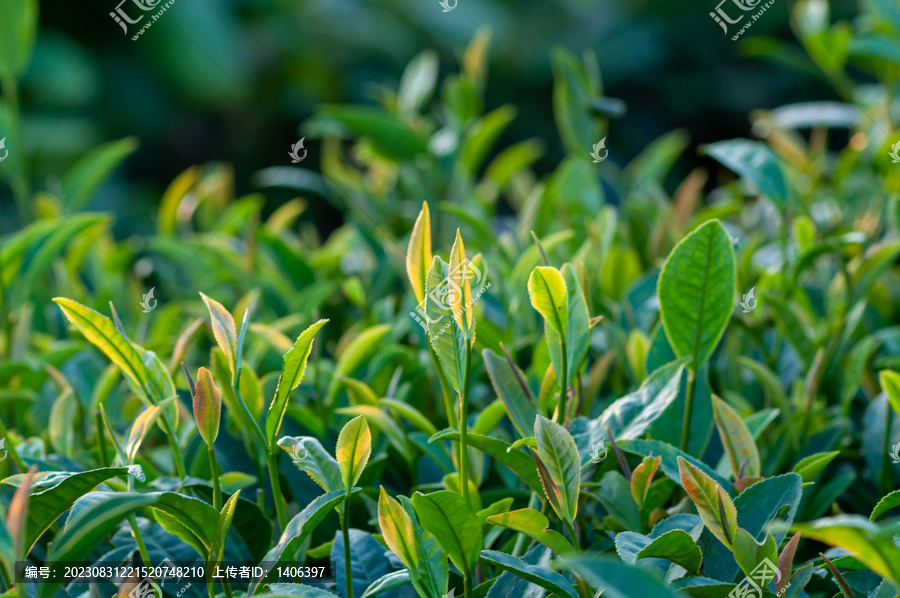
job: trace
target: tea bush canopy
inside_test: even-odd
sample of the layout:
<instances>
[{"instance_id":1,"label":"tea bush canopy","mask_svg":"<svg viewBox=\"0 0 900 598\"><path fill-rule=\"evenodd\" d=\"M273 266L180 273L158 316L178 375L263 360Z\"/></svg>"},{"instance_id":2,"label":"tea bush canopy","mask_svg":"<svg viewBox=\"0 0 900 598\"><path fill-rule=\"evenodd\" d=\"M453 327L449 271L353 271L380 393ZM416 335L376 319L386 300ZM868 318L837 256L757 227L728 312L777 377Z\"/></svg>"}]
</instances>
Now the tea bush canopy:
<instances>
[{"instance_id":1,"label":"tea bush canopy","mask_svg":"<svg viewBox=\"0 0 900 598\"><path fill-rule=\"evenodd\" d=\"M548 2L538 17L526 6L441 0L429 8L401 3L133 3L110 8L105 34L79 42L59 11L31 0L0 0L0 519L0 595L7 597L105 596L386 598L716 598L895 598L900 589L900 14L892 2L733 3L711 7ZM667 72L659 51L666 46L694 52L694 87L681 93L682 71ZM784 79L723 90L736 64L770 69ZM385 44L408 40L414 52L384 60ZM729 127L691 126L692 115L708 113ZM731 65L707 77L716 60Z\"/></svg>"}]
</instances>

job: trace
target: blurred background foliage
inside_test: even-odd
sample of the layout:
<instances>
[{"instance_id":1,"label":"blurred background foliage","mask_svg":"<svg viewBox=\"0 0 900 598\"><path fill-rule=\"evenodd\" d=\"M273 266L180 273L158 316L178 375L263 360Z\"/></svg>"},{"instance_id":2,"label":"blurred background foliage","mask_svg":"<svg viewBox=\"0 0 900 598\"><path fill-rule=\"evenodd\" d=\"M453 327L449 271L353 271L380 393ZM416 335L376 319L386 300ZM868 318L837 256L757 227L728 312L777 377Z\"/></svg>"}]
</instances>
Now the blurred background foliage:
<instances>
[{"instance_id":1,"label":"blurred background foliage","mask_svg":"<svg viewBox=\"0 0 900 598\"><path fill-rule=\"evenodd\" d=\"M813 65L790 33L789 0L778 0L739 42L732 42L708 16L715 4L661 0L587 2L580 0L526 2L461 0L455 10L445 14L436 0L308 0L178 0L157 23L135 42L109 16L116 3L106 0L89 4L41 3L39 32L32 60L19 86L23 137L33 180L51 182L81 155L101 142L135 135L141 147L93 199L90 208L114 212L117 237L152 231L148 216L155 211L164 187L188 165L222 160L232 163L238 190L252 190L252 175L261 168L288 163L287 151L299 136L298 125L325 102L372 103L384 87L395 88L406 64L424 48L434 49L440 60L440 79L454 71L467 45L479 31L489 36L486 109L512 103L519 111L497 147L537 137L545 150L534 170L539 174L550 173L565 153L553 119L551 48L561 45L576 54L594 50L607 96L624 100L628 116L612 123L607 144L612 160L624 165L661 134L678 129L688 130L689 158L673 171L672 181L679 181L698 161L695 150L700 144L749 134L749 111L801 101L840 99L825 75ZM329 231L341 222L341 211L319 204L304 215ZM1 234L18 227L9 190L0 185ZM832 20L858 20L855 0L831 1ZM310 138L311 157L301 166L318 171L318 145ZM284 198L273 196L265 208L271 212ZM876 5L893 0L858 0Z\"/></svg>"}]
</instances>

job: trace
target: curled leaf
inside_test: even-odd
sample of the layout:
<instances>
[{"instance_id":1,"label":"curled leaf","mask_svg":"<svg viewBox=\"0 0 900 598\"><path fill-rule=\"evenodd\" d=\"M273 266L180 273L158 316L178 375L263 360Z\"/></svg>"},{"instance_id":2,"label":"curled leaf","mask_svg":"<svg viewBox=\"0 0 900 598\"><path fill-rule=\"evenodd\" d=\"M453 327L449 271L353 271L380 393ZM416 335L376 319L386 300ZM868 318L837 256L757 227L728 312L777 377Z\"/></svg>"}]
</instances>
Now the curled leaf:
<instances>
[{"instance_id":1,"label":"curled leaf","mask_svg":"<svg viewBox=\"0 0 900 598\"><path fill-rule=\"evenodd\" d=\"M211 372L202 366L198 371L193 402L193 412L199 433L208 447L212 447L217 437L220 423L221 409L221 395L216 387Z\"/></svg>"}]
</instances>

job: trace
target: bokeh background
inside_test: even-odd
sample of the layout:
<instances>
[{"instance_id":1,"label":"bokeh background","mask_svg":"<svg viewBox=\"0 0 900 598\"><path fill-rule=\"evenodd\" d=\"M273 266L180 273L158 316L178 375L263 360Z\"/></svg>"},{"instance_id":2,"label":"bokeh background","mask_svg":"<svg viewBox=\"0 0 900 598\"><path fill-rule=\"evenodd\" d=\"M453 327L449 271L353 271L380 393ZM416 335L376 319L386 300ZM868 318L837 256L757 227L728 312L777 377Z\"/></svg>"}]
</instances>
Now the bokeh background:
<instances>
[{"instance_id":1,"label":"bokeh background","mask_svg":"<svg viewBox=\"0 0 900 598\"><path fill-rule=\"evenodd\" d=\"M232 163L239 194L256 190L253 174L261 169L289 163L288 149L303 133L300 125L323 103L373 103L381 86L395 87L407 63L426 48L440 54L441 76L456 71L466 46L479 31L490 35L486 109L513 102L520 112L496 148L529 138L541 138L545 152L534 171L541 176L553 170L565 153L553 120L551 48L562 45L577 54L589 49L596 52L607 96L625 101L627 114L611 123L607 145L612 160L624 165L661 134L680 128L689 133L690 147L671 174L674 182L706 159L695 151L700 144L749 135L749 111L801 101L838 99L832 87L806 57L790 31L790 0L778 0L742 39L734 43L708 16L716 3L672 0L524 1L460 0L453 11L444 13L437 0L178 0L135 42L109 16L117 2L101 0L89 4L41 2L39 34L33 58L20 87L23 137L34 186L52 189L55 178L90 148L107 141L135 135L141 146L86 207L114 213L116 237L153 230L150 219L167 184L188 166L216 161ZM314 203L305 215L326 231L342 223L342 213L325 201ZM1 234L19 227L9 187L0 182ZM833 20L854 18L857 3L847 0L830 2ZM310 155L300 166L317 172L317 140L309 138ZM267 193L266 213L292 195Z\"/></svg>"}]
</instances>

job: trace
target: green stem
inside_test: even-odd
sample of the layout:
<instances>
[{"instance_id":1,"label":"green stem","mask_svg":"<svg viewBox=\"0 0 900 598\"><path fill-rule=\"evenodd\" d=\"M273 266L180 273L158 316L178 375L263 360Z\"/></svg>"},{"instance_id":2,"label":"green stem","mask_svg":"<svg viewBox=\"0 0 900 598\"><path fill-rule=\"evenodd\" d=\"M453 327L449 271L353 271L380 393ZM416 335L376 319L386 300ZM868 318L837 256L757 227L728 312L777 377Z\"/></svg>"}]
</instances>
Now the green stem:
<instances>
[{"instance_id":1,"label":"green stem","mask_svg":"<svg viewBox=\"0 0 900 598\"><path fill-rule=\"evenodd\" d=\"M219 478L219 469L213 445L208 445L208 454L213 486L213 505L216 510L220 511L222 507L222 495Z\"/></svg>"},{"instance_id":2,"label":"green stem","mask_svg":"<svg viewBox=\"0 0 900 598\"><path fill-rule=\"evenodd\" d=\"M464 576L464 594L465 598L471 598L472 594L472 582L470 574L466 573Z\"/></svg>"},{"instance_id":3,"label":"green stem","mask_svg":"<svg viewBox=\"0 0 900 598\"><path fill-rule=\"evenodd\" d=\"M7 428L0 417L0 434L7 442L6 448L13 460L13 461L22 473L28 472L24 464L14 445L9 437L9 434Z\"/></svg>"},{"instance_id":4,"label":"green stem","mask_svg":"<svg viewBox=\"0 0 900 598\"><path fill-rule=\"evenodd\" d=\"M471 358L471 345L467 342L465 355L464 378L463 385L460 395L460 408L461 412L459 425L460 437L460 455L459 466L461 493L465 504L470 505L469 498L468 475L467 440L468 395L469 391Z\"/></svg>"},{"instance_id":5,"label":"green stem","mask_svg":"<svg viewBox=\"0 0 900 598\"><path fill-rule=\"evenodd\" d=\"M689 371L688 376L688 382L686 391L685 402L684 417L682 429L682 434L680 447L682 452L687 452L690 435L690 431L693 407L696 372Z\"/></svg>"},{"instance_id":6,"label":"green stem","mask_svg":"<svg viewBox=\"0 0 900 598\"><path fill-rule=\"evenodd\" d=\"M557 411L557 421L560 425L565 426L567 417L567 393L568 389L567 378L568 374L567 369L566 346L565 341L562 334L560 334L561 362L561 373L562 377L559 381L560 389L560 396Z\"/></svg>"},{"instance_id":7,"label":"green stem","mask_svg":"<svg viewBox=\"0 0 900 598\"><path fill-rule=\"evenodd\" d=\"M576 553L580 553L581 551L576 532L575 531L573 523L567 519L563 519L564 525L569 536L573 546Z\"/></svg>"},{"instance_id":8,"label":"green stem","mask_svg":"<svg viewBox=\"0 0 900 598\"><path fill-rule=\"evenodd\" d=\"M453 405L452 393L450 387L438 358L433 348L429 345L429 351L435 370L437 373L442 393L449 426L452 428L457 427L457 421L456 412Z\"/></svg>"},{"instance_id":9,"label":"green stem","mask_svg":"<svg viewBox=\"0 0 900 598\"><path fill-rule=\"evenodd\" d=\"M280 529L284 530L287 524L286 509L281 491L280 481L278 475L276 456L269 444L261 428L245 403L239 388L240 371L232 377L232 389L247 422L250 422L253 431L266 455L266 463L273 494L273 500Z\"/></svg>"},{"instance_id":10,"label":"green stem","mask_svg":"<svg viewBox=\"0 0 900 598\"><path fill-rule=\"evenodd\" d=\"M350 496L348 492L342 504L343 508L343 512L341 518L341 522L343 542L345 574L346 598L353 598L353 582L351 558L349 534L349 512L348 505Z\"/></svg>"},{"instance_id":11,"label":"green stem","mask_svg":"<svg viewBox=\"0 0 900 598\"><path fill-rule=\"evenodd\" d=\"M153 565L152 564L135 515L131 514L129 517L129 523L142 560L145 566L150 567Z\"/></svg>"},{"instance_id":12,"label":"green stem","mask_svg":"<svg viewBox=\"0 0 900 598\"><path fill-rule=\"evenodd\" d=\"M581 553L581 549L573 523L564 518L563 522L574 549L577 554ZM578 584L579 594L582 598L590 598L590 594L587 583L579 576L575 574L575 578Z\"/></svg>"},{"instance_id":13,"label":"green stem","mask_svg":"<svg viewBox=\"0 0 900 598\"><path fill-rule=\"evenodd\" d=\"M106 457L106 445L104 429L101 412L99 410L95 412L95 423L97 430L97 440L98 444L99 460L101 467L107 467L108 465Z\"/></svg>"},{"instance_id":14,"label":"green stem","mask_svg":"<svg viewBox=\"0 0 900 598\"><path fill-rule=\"evenodd\" d=\"M266 462L273 494L273 501L275 505L276 513L280 529L283 533L287 525L286 508L281 490L280 481L278 474L276 455L271 452L266 452Z\"/></svg>"},{"instance_id":15,"label":"green stem","mask_svg":"<svg viewBox=\"0 0 900 598\"><path fill-rule=\"evenodd\" d=\"M252 431L256 436L261 446L268 452L268 443L256 419L252 414L246 404L239 389L239 381L240 373L233 375L232 388L238 403L246 419L252 426Z\"/></svg>"},{"instance_id":16,"label":"green stem","mask_svg":"<svg viewBox=\"0 0 900 598\"><path fill-rule=\"evenodd\" d=\"M165 416L160 418L163 428L169 439L169 443L172 450L175 467L177 475L183 480L187 477L183 456L180 448L178 444L178 440L174 430Z\"/></svg>"}]
</instances>

